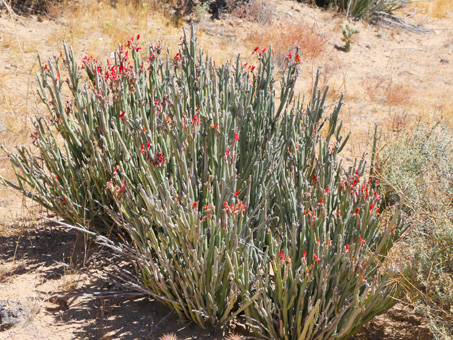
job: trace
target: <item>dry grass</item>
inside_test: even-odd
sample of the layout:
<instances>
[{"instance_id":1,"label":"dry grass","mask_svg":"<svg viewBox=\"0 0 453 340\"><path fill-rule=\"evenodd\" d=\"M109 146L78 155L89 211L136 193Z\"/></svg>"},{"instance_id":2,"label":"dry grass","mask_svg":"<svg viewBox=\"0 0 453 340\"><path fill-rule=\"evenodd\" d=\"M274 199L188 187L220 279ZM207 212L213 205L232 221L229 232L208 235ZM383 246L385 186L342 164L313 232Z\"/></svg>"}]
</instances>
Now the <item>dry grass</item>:
<instances>
[{"instance_id":1,"label":"dry grass","mask_svg":"<svg viewBox=\"0 0 453 340\"><path fill-rule=\"evenodd\" d=\"M417 2L413 5L418 8L423 9L429 15L436 18L441 18L447 16L452 13L448 13L453 10L453 1L449 0L432 0L430 1L423 1Z\"/></svg>"},{"instance_id":2,"label":"dry grass","mask_svg":"<svg viewBox=\"0 0 453 340\"><path fill-rule=\"evenodd\" d=\"M177 50L177 39L173 38L181 34L181 29L172 22L171 16L163 6L158 5L163 2L153 1L147 1L139 3L135 1L120 0L116 1L116 5L112 6L110 1L103 0L99 1L83 0L78 2L71 2L65 5L58 5L52 9L53 14L62 25L50 38L48 42L51 45L60 45L63 39L70 43L76 51L82 51L94 56L106 56L118 47L118 43L125 43L133 36L140 34L142 41L151 41L162 40L164 45Z\"/></svg>"},{"instance_id":3,"label":"dry grass","mask_svg":"<svg viewBox=\"0 0 453 340\"><path fill-rule=\"evenodd\" d=\"M414 88L409 85L405 84L390 84L384 91L386 102L388 105L392 106L408 104L413 96L414 92Z\"/></svg>"},{"instance_id":4,"label":"dry grass","mask_svg":"<svg viewBox=\"0 0 453 340\"><path fill-rule=\"evenodd\" d=\"M328 39L325 35L318 33L315 29L302 22L297 22L293 23L277 23L267 27L264 31L262 28L250 33L247 44L253 47L259 46L265 48L271 46L275 51L275 59L278 64L282 64L286 54L298 47L300 52L305 58L314 59L321 55L325 50Z\"/></svg>"}]
</instances>

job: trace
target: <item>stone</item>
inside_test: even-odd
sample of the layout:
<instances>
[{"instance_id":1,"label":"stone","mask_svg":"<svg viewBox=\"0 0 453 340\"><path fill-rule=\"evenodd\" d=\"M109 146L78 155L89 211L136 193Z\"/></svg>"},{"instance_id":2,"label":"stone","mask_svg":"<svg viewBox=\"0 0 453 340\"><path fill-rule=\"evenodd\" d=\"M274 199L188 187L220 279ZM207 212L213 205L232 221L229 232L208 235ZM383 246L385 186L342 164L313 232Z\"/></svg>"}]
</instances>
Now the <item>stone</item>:
<instances>
[{"instance_id":1,"label":"stone","mask_svg":"<svg viewBox=\"0 0 453 340\"><path fill-rule=\"evenodd\" d=\"M21 307L14 307L7 303L0 303L0 331L4 331L10 328L16 324L20 322L23 317L24 313L24 309Z\"/></svg>"}]
</instances>

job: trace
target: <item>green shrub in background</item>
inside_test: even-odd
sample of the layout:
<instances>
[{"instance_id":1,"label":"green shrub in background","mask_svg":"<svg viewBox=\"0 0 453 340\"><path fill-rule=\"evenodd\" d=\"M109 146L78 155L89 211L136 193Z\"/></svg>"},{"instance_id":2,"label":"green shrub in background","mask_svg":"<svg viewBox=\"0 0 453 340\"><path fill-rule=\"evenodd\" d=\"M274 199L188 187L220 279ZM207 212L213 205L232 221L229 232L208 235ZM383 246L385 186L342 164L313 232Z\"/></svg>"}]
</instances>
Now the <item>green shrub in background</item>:
<instances>
[{"instance_id":1,"label":"green shrub in background","mask_svg":"<svg viewBox=\"0 0 453 340\"><path fill-rule=\"evenodd\" d=\"M330 6L337 7L342 10L346 12L346 16L363 17L370 17L376 14L383 13L391 13L401 8L407 4L414 1L410 0L316 0L316 4L324 6Z\"/></svg>"},{"instance_id":2,"label":"green shrub in background","mask_svg":"<svg viewBox=\"0 0 453 340\"><path fill-rule=\"evenodd\" d=\"M404 134L383 149L380 164L380 180L382 188L385 192L387 204L391 204L400 198L404 187L408 188L406 203L404 209L408 217L408 222L410 229L408 236L404 241L405 256L410 257L412 262L408 285L410 295L418 297L414 304L432 318L431 329L436 338L443 339L450 338L452 333L453 307L453 149L453 132L451 128L445 125L439 124L430 128L426 126L420 125L413 132Z\"/></svg>"},{"instance_id":3,"label":"green shrub in background","mask_svg":"<svg viewBox=\"0 0 453 340\"><path fill-rule=\"evenodd\" d=\"M37 157L27 148L18 148L18 154L8 152L17 175L18 183L3 179L3 183L15 188L62 217L69 223L85 225L101 232L115 224L128 233L129 241L121 245L134 260L141 285L152 291L179 314L204 327L211 327L242 316L258 335L276 339L343 339L354 333L368 320L389 308L394 302L390 296L397 291L389 283L389 275L380 269L388 251L404 230L396 207L388 220L381 217L378 207L380 196L363 176L363 162L345 172L337 158L347 141L341 134L338 105L327 118L324 113L326 95L315 88L309 104L293 94L300 56L288 57L277 100L271 50L255 49L256 65L242 64L239 58L234 65L217 65L196 48L196 36L189 36L184 35L179 53L160 57L161 47L151 45L147 56L142 58L138 35L116 51L114 59L104 64L88 56L79 67L70 48L66 46L63 55L41 66L39 94L49 110L50 117L36 119L32 141L38 152Z\"/></svg>"}]
</instances>

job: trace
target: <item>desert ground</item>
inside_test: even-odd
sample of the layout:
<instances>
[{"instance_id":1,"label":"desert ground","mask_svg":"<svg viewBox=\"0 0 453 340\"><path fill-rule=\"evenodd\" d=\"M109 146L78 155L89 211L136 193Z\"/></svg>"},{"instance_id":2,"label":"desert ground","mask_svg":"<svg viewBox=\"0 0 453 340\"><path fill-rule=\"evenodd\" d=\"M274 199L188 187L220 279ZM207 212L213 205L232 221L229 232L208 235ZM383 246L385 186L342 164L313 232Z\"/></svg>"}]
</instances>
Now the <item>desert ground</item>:
<instances>
[{"instance_id":1,"label":"desert ground","mask_svg":"<svg viewBox=\"0 0 453 340\"><path fill-rule=\"evenodd\" d=\"M80 61L86 55L92 55L102 60L109 58L119 42L125 42L133 35L140 34L143 42L160 41L176 53L182 27L188 27L188 20L193 19L201 46L219 63L233 61L239 53L242 59L253 61L252 51L257 47L274 49L278 61L290 47L299 45L303 53L303 62L297 90L306 95L310 93L317 69L321 71L321 85L330 87L328 101L333 104L344 94L341 116L352 135L351 141L344 152L346 159L360 157L370 151L375 124L379 126L379 139L384 144L402 131L410 129L420 122L434 125L439 120L453 125L453 7L447 4L441 12L435 12L431 6L410 6L397 12L398 21L392 19L365 21L344 18L344 14L293 1L268 1L260 7L259 14L224 13L216 20L202 10L177 23L162 11L145 6L139 10L131 5L118 3L114 9L105 2L82 0L65 8L56 6L46 14L17 14L0 7L0 140L10 149L15 145L30 145L31 117L47 114L36 93L37 53L43 60L60 53L63 39L73 46ZM175 333L179 339L225 339L232 333L250 335L240 325L233 329L220 329L211 333L180 320L166 308L149 298L112 290L111 283L102 280L106 251L75 232L47 220L42 217L57 218L15 192L0 186L0 310L10 311L11 325L0 322L0 339L160 339L164 334ZM360 340L406 340L431 338L425 317L400 303L384 315L375 318L353 339ZM340 24L347 23L361 31L353 37L351 52L344 53ZM0 175L13 179L14 173L5 155L0 152Z\"/></svg>"}]
</instances>

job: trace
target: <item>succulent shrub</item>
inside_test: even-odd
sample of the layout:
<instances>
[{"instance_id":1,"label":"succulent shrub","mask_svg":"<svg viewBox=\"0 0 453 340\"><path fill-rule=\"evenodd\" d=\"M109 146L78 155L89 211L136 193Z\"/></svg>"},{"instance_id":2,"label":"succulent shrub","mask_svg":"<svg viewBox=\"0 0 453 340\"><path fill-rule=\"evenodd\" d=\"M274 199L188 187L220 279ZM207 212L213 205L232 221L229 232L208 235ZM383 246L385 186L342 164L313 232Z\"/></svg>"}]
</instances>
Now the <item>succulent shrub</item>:
<instances>
[{"instance_id":1,"label":"succulent shrub","mask_svg":"<svg viewBox=\"0 0 453 340\"><path fill-rule=\"evenodd\" d=\"M281 103L274 101L271 55L263 51L259 54L260 64L258 74L253 79L253 97L248 90L250 74L238 60L232 72L222 65L215 73L200 72L199 83L223 83L220 92L212 92L209 98L221 108L212 110L211 103L199 106L196 118L182 123L178 119L172 120L172 127L161 131L167 138L169 156L177 165L174 173L167 169L162 179L153 176L154 167L139 166L135 171L145 174L137 192L131 195L129 190L121 204L116 220L127 229L139 250L145 257L137 261L141 278L145 286L165 297L164 301L179 313L203 326L225 322L243 314L259 336L277 339L326 339L332 337L342 339L351 336L373 317L390 308L396 301L391 297L398 290L390 284L390 274L380 270L386 254L404 230L397 207L388 220L381 219L378 206L381 197L362 176L364 164L346 173L337 158L349 138L341 136L340 106L336 107L330 117L324 118L326 92L322 93L315 89L309 105L304 108L304 101L292 94L297 75L298 56L289 57L281 86ZM207 69L201 57L192 57L194 39L180 51L182 70L189 70L198 59L200 70ZM182 80L172 93L185 93L186 82ZM196 96L195 102L203 101L201 93ZM228 80L224 84L218 74ZM237 125L228 125L229 118Z\"/></svg>"},{"instance_id":2,"label":"succulent shrub","mask_svg":"<svg viewBox=\"0 0 453 340\"><path fill-rule=\"evenodd\" d=\"M183 34L179 53L160 56L161 46L150 45L148 56L142 58L138 35L116 51L114 60L104 64L88 56L78 67L71 49L65 45L64 53L46 64L40 63L39 94L49 110L49 118L40 117L35 120L36 132L31 135L39 155L24 147L8 155L16 169L18 184L3 179L4 184L14 187L71 223L84 224L101 232L115 224L130 235L123 247L131 247L139 277L143 285L179 314L204 327L214 326L243 315L259 336L278 339L344 338L352 334L371 318L393 305L388 277L381 269L386 253L403 230L397 210L385 222L376 210L379 196L362 177L364 163L346 173L337 158L348 139L341 136L340 105L326 118L324 114L326 92L322 93L315 88L309 104L293 93L301 56L288 54L281 82L277 88L273 77L272 50L256 49L257 65L243 64L239 57L234 65L218 65L196 48L196 36Z\"/></svg>"},{"instance_id":3,"label":"succulent shrub","mask_svg":"<svg viewBox=\"0 0 453 340\"><path fill-rule=\"evenodd\" d=\"M383 148L378 163L381 190L385 193L386 205L397 201L407 187L407 199L403 208L407 216L407 220L410 227L408 234L402 241L401 252L412 260L412 268L408 276L409 295L417 297L414 304L432 318L431 329L438 339L449 338L453 332L452 326L453 314L453 209L453 132L450 126L438 124L432 127L420 125L410 133L404 133Z\"/></svg>"},{"instance_id":4,"label":"succulent shrub","mask_svg":"<svg viewBox=\"0 0 453 340\"><path fill-rule=\"evenodd\" d=\"M351 48L351 46L352 38L354 34L358 34L360 32L358 29L352 28L347 24L345 26L341 25L340 26L343 36L342 41L346 42L345 43L344 50L346 52L350 52Z\"/></svg>"}]
</instances>

